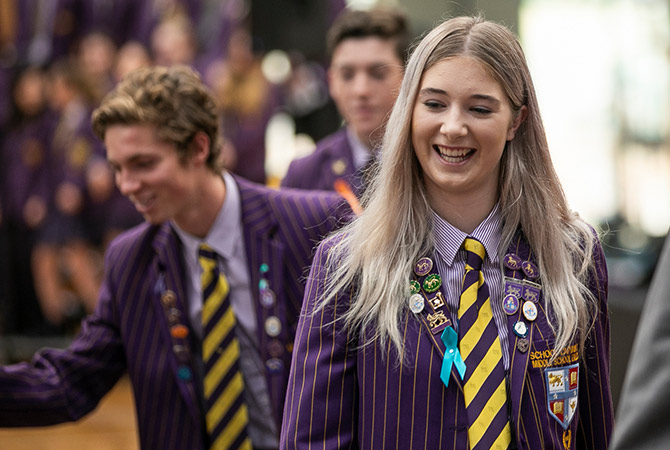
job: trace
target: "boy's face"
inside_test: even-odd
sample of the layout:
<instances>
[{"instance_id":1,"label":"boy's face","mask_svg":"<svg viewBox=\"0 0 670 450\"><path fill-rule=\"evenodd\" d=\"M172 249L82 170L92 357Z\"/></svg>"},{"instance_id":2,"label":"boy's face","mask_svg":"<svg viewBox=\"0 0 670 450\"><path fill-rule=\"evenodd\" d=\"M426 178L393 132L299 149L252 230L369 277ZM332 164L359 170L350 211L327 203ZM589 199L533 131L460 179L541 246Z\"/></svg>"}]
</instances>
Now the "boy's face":
<instances>
[{"instance_id":1,"label":"boy's face","mask_svg":"<svg viewBox=\"0 0 670 450\"><path fill-rule=\"evenodd\" d=\"M374 37L364 37L362 38L350 38L341 42L334 50L329 71L329 80L330 92L341 114L350 128L362 142L372 148L383 133L383 127L398 94L403 75L403 63L396 53L395 42Z\"/></svg>"},{"instance_id":2,"label":"boy's face","mask_svg":"<svg viewBox=\"0 0 670 450\"><path fill-rule=\"evenodd\" d=\"M115 173L115 181L121 193L130 199L136 208L149 223L156 224L172 219L178 224L192 214L197 194L197 180L202 176L200 171L195 170L191 160L181 161L174 145L160 140L156 134L155 126L143 124L135 125L113 125L106 130L104 140L106 147L108 160Z\"/></svg>"}]
</instances>

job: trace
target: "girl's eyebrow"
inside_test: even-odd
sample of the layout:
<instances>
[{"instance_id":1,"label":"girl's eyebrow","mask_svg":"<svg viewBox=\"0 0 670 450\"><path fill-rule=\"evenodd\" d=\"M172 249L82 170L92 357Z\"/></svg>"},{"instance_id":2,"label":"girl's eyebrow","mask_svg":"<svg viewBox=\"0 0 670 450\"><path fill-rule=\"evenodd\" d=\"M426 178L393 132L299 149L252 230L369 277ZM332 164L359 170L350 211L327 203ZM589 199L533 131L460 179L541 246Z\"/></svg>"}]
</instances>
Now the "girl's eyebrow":
<instances>
[{"instance_id":1,"label":"girl's eyebrow","mask_svg":"<svg viewBox=\"0 0 670 450\"><path fill-rule=\"evenodd\" d=\"M420 90L418 95L449 95L446 91L438 88L428 87ZM501 103L496 97L484 94L474 94L469 98L479 100L483 100L491 103L497 106Z\"/></svg>"}]
</instances>

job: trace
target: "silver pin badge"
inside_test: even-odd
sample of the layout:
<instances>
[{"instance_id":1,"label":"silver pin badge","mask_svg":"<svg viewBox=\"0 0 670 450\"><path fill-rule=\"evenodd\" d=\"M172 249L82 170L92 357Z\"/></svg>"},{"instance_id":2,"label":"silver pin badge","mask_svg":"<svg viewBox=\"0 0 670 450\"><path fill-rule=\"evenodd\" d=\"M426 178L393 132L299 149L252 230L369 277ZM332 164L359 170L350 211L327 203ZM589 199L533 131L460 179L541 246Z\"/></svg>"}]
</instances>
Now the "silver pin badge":
<instances>
[{"instance_id":1,"label":"silver pin badge","mask_svg":"<svg viewBox=\"0 0 670 450\"><path fill-rule=\"evenodd\" d=\"M420 294L413 294L409 299L409 306L411 311L416 314L420 313L424 310L425 302L423 296Z\"/></svg>"}]
</instances>

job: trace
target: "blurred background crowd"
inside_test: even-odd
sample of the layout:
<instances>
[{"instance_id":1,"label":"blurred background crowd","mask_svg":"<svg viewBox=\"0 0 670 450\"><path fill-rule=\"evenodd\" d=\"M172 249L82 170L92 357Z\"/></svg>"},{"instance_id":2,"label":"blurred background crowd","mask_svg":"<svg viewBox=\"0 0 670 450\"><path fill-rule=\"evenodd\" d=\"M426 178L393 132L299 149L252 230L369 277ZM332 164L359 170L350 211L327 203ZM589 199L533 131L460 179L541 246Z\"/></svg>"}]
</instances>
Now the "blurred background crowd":
<instances>
[{"instance_id":1,"label":"blurred background crowd","mask_svg":"<svg viewBox=\"0 0 670 450\"><path fill-rule=\"evenodd\" d=\"M244 0L212 1L188 0L161 1L109 0L1 0L0 57L1 186L0 211L2 224L0 270L0 335L56 335L73 333L82 315L91 311L96 302L104 249L112 237L141 220L131 203L119 194L105 159L105 150L90 128L90 112L125 73L141 66L187 64L197 69L218 98L223 119L225 167L257 183L278 183L278 178L266 175L266 131L271 118L281 111L301 133L315 140L339 127L337 115L329 101L325 79L322 32L345 6L344 1L323 2L321 6L295 5L296 11L309 19L300 48L268 54L268 41L275 50L292 46L275 26L267 26L280 11L269 14L255 14L256 6L269 13L278 5L261 5ZM254 35L251 28L267 30L263 35Z\"/></svg>"},{"instance_id":2,"label":"blurred background crowd","mask_svg":"<svg viewBox=\"0 0 670 450\"><path fill-rule=\"evenodd\" d=\"M311 152L316 141L341 127L341 121L328 94L326 75L325 31L342 8L391 4L407 11L415 37L443 17L481 12L489 19L504 23L519 33L530 62L556 166L572 206L602 231L610 273L613 343L613 386L616 399L645 292L670 221L670 0L509 0L416 1L397 0L0 0L0 363L22 359L53 337L66 339L76 332L80 318L95 306L106 244L118 233L142 220L130 203L117 192L102 146L90 129L90 111L128 70L152 64L188 64L197 69L218 98L223 120L225 165L232 171L256 182L277 186L292 158Z\"/></svg>"}]
</instances>

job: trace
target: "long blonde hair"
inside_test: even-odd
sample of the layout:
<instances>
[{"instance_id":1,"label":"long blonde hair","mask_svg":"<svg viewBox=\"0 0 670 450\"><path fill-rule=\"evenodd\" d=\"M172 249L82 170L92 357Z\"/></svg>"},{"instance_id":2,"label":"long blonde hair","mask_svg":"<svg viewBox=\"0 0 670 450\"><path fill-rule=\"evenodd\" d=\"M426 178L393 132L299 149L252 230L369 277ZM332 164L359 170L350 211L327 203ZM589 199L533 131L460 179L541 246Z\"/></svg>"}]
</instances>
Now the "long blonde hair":
<instances>
[{"instance_id":1,"label":"long blonde hair","mask_svg":"<svg viewBox=\"0 0 670 450\"><path fill-rule=\"evenodd\" d=\"M528 113L512 141L508 142L502 158L499 179L499 203L503 221L500 257L505 252L518 229L522 230L538 261L545 299L551 312L556 336L554 356L578 338L581 350L597 304L587 285L589 272L593 265L594 236L590 227L571 212L552 164L532 82L522 49L516 37L506 28L478 17L459 17L442 22L421 40L409 60L398 98L389 119L383 141L378 172L363 200L365 210L360 217L338 233L333 240L328 260L333 266L321 305L326 305L343 289L354 286L350 309L341 319L361 332L373 330L384 346L389 339L401 356L402 342L399 324L407 306L409 276L416 260L432 252L431 211L422 179L422 172L411 143L412 114L423 73L433 65L446 58L463 55L476 59L484 64L503 88L516 114L525 104Z\"/></svg>"}]
</instances>

